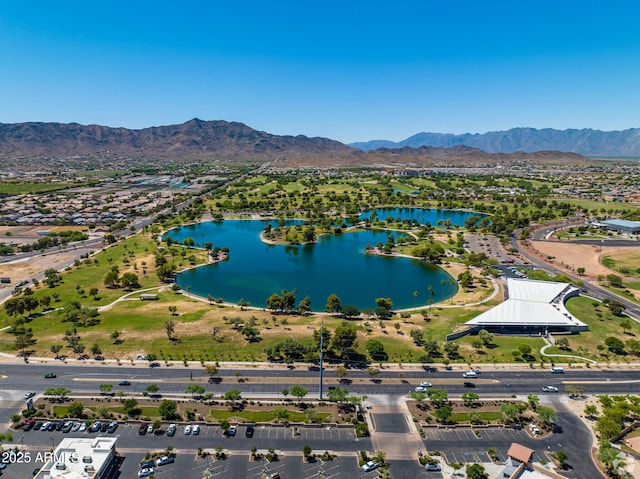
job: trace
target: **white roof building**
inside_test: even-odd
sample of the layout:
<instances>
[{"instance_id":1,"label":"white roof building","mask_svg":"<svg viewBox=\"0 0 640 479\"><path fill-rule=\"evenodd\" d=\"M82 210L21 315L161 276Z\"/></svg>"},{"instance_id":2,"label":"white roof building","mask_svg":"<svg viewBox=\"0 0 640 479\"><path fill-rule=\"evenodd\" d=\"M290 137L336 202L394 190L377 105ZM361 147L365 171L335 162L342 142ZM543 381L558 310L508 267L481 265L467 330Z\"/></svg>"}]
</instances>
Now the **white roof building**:
<instances>
[{"instance_id":1,"label":"white roof building","mask_svg":"<svg viewBox=\"0 0 640 479\"><path fill-rule=\"evenodd\" d=\"M115 458L115 445L117 438L110 437L78 438L70 437L62 440L52 454L44 458L46 462L35 477L37 479L104 479L113 477L117 469Z\"/></svg>"},{"instance_id":2,"label":"white roof building","mask_svg":"<svg viewBox=\"0 0 640 479\"><path fill-rule=\"evenodd\" d=\"M465 324L476 329L486 329L493 332L532 334L550 332L576 332L588 330L588 325L579 320L569 313L563 304L568 298L579 295L579 289L568 283L561 283L509 278L507 282L508 299L499 305L467 322Z\"/></svg>"}]
</instances>

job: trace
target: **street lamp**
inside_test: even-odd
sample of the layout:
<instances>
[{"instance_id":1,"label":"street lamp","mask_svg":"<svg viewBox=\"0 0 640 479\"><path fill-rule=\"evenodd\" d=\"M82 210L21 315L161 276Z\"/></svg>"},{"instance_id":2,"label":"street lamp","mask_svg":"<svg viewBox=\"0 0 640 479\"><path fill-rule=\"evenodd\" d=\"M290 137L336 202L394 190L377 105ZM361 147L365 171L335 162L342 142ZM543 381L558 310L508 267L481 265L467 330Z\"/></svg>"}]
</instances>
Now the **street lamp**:
<instances>
[{"instance_id":1,"label":"street lamp","mask_svg":"<svg viewBox=\"0 0 640 479\"><path fill-rule=\"evenodd\" d=\"M323 396L323 352L324 330L324 315L322 315L321 318L320 346L319 365L320 369L319 374L319 400L322 400Z\"/></svg>"}]
</instances>

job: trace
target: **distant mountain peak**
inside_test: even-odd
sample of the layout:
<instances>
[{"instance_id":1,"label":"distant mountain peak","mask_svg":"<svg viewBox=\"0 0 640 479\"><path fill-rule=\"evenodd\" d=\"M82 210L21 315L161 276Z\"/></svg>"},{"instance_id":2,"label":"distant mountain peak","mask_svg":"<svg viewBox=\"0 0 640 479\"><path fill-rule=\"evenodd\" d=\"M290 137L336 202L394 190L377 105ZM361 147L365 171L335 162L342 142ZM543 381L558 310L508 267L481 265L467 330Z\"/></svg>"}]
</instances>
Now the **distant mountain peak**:
<instances>
[{"instance_id":1,"label":"distant mountain peak","mask_svg":"<svg viewBox=\"0 0 640 479\"><path fill-rule=\"evenodd\" d=\"M478 133L450 134L421 132L399 142L380 140L351 143L350 146L366 151L382 148L394 149L392 148L431 146L445 148L462 145L478 148L488 153L512 153L520 151L529 153L541 151L561 151L590 156L621 157L640 156L640 129L634 128L621 131L602 131L589 128L558 130L550 128L538 129L527 127L518 127L503 131L494 131L480 134Z\"/></svg>"}]
</instances>

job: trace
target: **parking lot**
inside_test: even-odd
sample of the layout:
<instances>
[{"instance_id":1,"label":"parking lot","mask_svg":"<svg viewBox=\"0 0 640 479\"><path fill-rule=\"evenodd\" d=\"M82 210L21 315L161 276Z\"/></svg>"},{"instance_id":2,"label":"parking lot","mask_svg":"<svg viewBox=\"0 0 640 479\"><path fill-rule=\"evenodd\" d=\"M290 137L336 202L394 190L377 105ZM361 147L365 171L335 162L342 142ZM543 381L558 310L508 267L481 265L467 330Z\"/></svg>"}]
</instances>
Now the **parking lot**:
<instances>
[{"instance_id":1,"label":"parking lot","mask_svg":"<svg viewBox=\"0 0 640 479\"><path fill-rule=\"evenodd\" d=\"M175 436L169 437L165 433L168 424L163 425L161 434L148 433L140 434L140 423L119 423L113 434L98 432L72 432L31 430L27 432L17 430L14 434L14 442L30 452L32 460L28 463L9 464L2 475L2 479L23 479L31 476L34 469L43 465L44 461L35 459L55 447L63 437L85 437L114 436L118 437L116 448L122 457L119 478L135 478L147 453L160 453L170 446L176 453L175 462L156 467L154 473L156 478L165 478L200 479L207 468L212 477L229 478L260 478L264 472L280 472L281 477L309 478L316 477L321 473L327 478L367 478L371 475L360 470L357 463L357 452L362 449L371 451L370 439L357 439L352 428L255 426L253 437L245 437L246 425L239 425L235 437L225 436L219 425L202 425L198 435L184 435L185 425L178 425ZM306 445L311 446L314 454L321 454L326 451L340 451L342 455L325 463L320 460L311 463L303 462L301 449ZM272 446L280 458L270 464L265 460L250 461L250 451L254 447L263 454ZM226 459L216 460L214 454L216 447L223 447ZM199 448L208 453L203 458L197 455Z\"/></svg>"},{"instance_id":2,"label":"parking lot","mask_svg":"<svg viewBox=\"0 0 640 479\"><path fill-rule=\"evenodd\" d=\"M478 429L462 428L441 429L437 428L426 428L424 442L428 450L432 450L436 448L445 451L448 462L470 463L479 462L492 462L487 453L487 445L495 450L498 461L506 461L506 453L512 443L519 443L536 450L536 440L525 429L497 428L482 428ZM540 461L540 457L534 455L534 460ZM477 447L472 446L477 442Z\"/></svg>"}]
</instances>

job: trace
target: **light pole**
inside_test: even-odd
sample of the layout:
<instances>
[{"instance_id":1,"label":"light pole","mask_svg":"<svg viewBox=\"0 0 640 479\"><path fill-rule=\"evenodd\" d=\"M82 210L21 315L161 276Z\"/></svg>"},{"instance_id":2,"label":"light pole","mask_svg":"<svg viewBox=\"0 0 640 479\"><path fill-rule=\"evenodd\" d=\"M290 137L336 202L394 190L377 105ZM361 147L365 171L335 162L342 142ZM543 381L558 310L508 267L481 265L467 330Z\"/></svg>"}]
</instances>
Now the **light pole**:
<instances>
[{"instance_id":1,"label":"light pole","mask_svg":"<svg viewBox=\"0 0 640 479\"><path fill-rule=\"evenodd\" d=\"M322 315L321 323L320 342L320 346L319 365L320 369L319 374L319 400L323 400L323 352L324 330L324 315Z\"/></svg>"}]
</instances>

